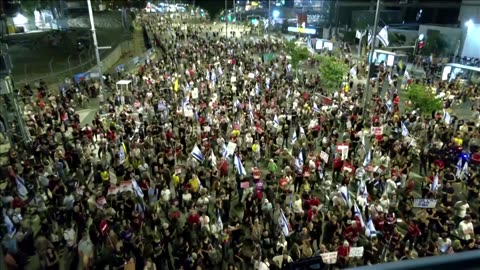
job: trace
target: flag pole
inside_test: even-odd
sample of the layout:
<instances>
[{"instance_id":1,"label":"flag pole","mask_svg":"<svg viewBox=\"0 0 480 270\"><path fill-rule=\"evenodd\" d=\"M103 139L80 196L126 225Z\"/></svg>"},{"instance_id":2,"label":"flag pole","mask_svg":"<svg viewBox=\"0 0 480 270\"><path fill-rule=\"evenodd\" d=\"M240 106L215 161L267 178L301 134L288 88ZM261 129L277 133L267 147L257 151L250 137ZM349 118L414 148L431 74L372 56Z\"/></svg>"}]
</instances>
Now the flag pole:
<instances>
[{"instance_id":1,"label":"flag pole","mask_svg":"<svg viewBox=\"0 0 480 270\"><path fill-rule=\"evenodd\" d=\"M368 70L367 78L366 87L365 91L363 95L364 100L362 117L363 115L363 123L365 123L366 116L367 112L367 102L371 93L370 81L370 77L372 72L373 58L373 56L375 48L375 43L377 36L378 19L379 19L380 0L377 0L375 16L374 25L372 35L372 43L369 54L368 55L367 61L369 69ZM367 43L368 45L368 41L367 39ZM368 40L368 35L367 38Z\"/></svg>"}]
</instances>

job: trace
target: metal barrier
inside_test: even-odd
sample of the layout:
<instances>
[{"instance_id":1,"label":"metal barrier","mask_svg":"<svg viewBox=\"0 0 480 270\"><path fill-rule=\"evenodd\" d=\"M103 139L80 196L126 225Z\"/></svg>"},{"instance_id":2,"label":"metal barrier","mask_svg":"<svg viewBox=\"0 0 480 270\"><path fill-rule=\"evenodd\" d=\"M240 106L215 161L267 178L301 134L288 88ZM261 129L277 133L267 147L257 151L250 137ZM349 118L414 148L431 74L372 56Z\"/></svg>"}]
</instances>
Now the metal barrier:
<instances>
[{"instance_id":1,"label":"metal barrier","mask_svg":"<svg viewBox=\"0 0 480 270\"><path fill-rule=\"evenodd\" d=\"M414 260L410 260L379 264L368 266L355 267L354 269L363 270L429 270L433 269L438 270L447 270L456 269L469 270L480 269L480 250L476 250L474 251L469 251L458 253L451 255L439 256L420 258ZM328 265L324 264L320 256L319 256L292 263L288 268L288 270L304 270L315 269L322 270L333 269Z\"/></svg>"}]
</instances>

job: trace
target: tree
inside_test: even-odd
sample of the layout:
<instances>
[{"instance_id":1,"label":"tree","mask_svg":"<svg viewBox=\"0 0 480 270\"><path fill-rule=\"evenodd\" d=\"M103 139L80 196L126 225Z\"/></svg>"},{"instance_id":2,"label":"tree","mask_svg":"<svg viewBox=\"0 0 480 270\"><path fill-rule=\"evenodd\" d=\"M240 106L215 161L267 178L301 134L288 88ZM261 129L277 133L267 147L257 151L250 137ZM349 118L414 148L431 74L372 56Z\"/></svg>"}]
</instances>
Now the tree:
<instances>
[{"instance_id":1,"label":"tree","mask_svg":"<svg viewBox=\"0 0 480 270\"><path fill-rule=\"evenodd\" d=\"M286 48L285 46L286 52L289 56L290 55L291 59L291 63L293 68L297 68L298 64L302 61L307 60L311 54L307 48L296 44L295 41L291 40L286 43Z\"/></svg>"},{"instance_id":2,"label":"tree","mask_svg":"<svg viewBox=\"0 0 480 270\"><path fill-rule=\"evenodd\" d=\"M328 92L335 91L340 86L343 81L345 75L347 75L348 69L347 65L334 57L328 56L317 56L317 60L319 61L319 68L321 79L321 84L325 87Z\"/></svg>"},{"instance_id":3,"label":"tree","mask_svg":"<svg viewBox=\"0 0 480 270\"><path fill-rule=\"evenodd\" d=\"M435 111L441 110L443 107L443 103L440 99L436 98L432 91L429 90L425 85L421 84L412 84L407 91L407 97L412 103L413 108L418 109L421 114L429 114Z\"/></svg>"},{"instance_id":4,"label":"tree","mask_svg":"<svg viewBox=\"0 0 480 270\"><path fill-rule=\"evenodd\" d=\"M428 55L433 54L437 56L444 54L448 46L447 40L445 38L439 31L428 31L425 42L425 46L422 50L422 54L424 55Z\"/></svg>"}]
</instances>

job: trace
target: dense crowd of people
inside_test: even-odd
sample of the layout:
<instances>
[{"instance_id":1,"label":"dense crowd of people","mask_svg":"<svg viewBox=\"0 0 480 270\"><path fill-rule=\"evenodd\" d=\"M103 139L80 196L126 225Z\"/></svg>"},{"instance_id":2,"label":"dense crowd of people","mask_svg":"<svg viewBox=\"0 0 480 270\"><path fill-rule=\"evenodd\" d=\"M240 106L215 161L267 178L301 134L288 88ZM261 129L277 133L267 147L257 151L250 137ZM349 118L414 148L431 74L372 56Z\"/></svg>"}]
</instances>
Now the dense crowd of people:
<instances>
[{"instance_id":1,"label":"dense crowd of people","mask_svg":"<svg viewBox=\"0 0 480 270\"><path fill-rule=\"evenodd\" d=\"M206 24L184 27L156 14L138 19L153 36L156 54L140 63L136 70L112 75L105 83L113 86L117 78L130 81L129 90L100 91L98 83L82 82L61 93L50 93L44 83L28 88L24 97L32 143L25 147L12 148L3 174L6 180L0 187L3 204L3 244L7 269L23 269L38 256L41 269L76 269L77 265L84 269L286 269L308 259L322 267L342 268L449 254L480 248L478 202L480 183L477 172L479 137L476 121L457 119L446 111L425 116L412 109L401 110L401 82L394 70L385 67L372 82L374 94L363 112L365 64L353 61L346 52L335 55L352 68L341 87L330 89L322 87L322 76L316 72L295 73L281 38L230 37ZM99 100L99 112L91 122L84 124L72 107L78 92L82 97ZM266 52L275 52L273 59L263 58Z\"/></svg>"}]
</instances>

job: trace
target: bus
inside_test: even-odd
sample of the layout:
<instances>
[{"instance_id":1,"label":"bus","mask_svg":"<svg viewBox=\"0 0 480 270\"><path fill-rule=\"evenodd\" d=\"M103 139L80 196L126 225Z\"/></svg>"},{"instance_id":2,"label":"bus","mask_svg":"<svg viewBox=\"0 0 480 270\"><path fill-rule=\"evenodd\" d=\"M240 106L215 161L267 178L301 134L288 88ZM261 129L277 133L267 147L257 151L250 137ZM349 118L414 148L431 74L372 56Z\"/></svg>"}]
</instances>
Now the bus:
<instances>
[{"instance_id":1,"label":"bus","mask_svg":"<svg viewBox=\"0 0 480 270\"><path fill-rule=\"evenodd\" d=\"M480 68L453 63L449 63L444 65L442 70L441 79L442 81L446 81L450 82L458 78L462 83L473 84L478 84L480 81Z\"/></svg>"}]
</instances>

